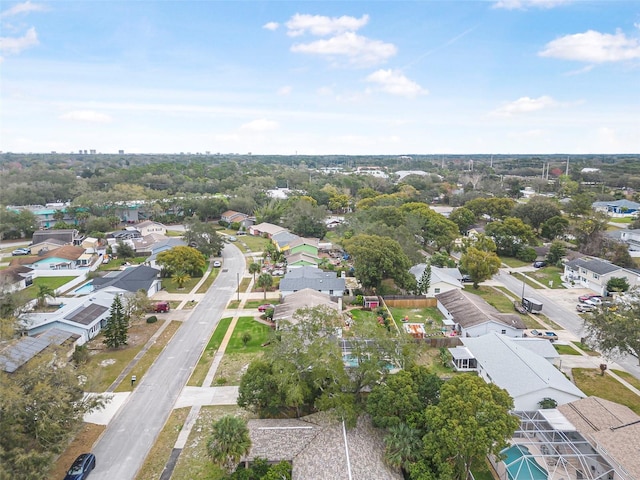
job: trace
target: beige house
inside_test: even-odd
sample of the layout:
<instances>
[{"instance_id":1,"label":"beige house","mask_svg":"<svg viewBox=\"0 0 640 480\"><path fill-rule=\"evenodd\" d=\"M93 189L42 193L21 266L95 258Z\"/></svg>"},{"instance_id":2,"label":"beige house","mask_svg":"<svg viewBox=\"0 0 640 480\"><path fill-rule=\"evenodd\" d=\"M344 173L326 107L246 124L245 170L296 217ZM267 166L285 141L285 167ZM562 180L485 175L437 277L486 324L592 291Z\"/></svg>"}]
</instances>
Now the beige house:
<instances>
[{"instance_id":1,"label":"beige house","mask_svg":"<svg viewBox=\"0 0 640 480\"><path fill-rule=\"evenodd\" d=\"M135 228L140 232L143 237L151 234L155 234L166 235L167 229L163 224L156 222L147 220L135 225Z\"/></svg>"}]
</instances>

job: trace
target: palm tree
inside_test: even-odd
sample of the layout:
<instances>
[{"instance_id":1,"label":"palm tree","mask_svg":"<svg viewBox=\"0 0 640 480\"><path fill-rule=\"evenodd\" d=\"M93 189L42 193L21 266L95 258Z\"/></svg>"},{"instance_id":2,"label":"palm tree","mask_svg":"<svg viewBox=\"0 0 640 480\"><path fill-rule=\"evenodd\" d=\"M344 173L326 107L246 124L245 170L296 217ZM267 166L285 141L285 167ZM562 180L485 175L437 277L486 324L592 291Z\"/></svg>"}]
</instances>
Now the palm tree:
<instances>
[{"instance_id":1,"label":"palm tree","mask_svg":"<svg viewBox=\"0 0 640 480\"><path fill-rule=\"evenodd\" d=\"M251 442L248 429L246 423L242 418L229 415L223 417L213 424L211 434L208 439L206 447L209 455L215 464L226 469L230 474L234 471L241 458L249 452L251 446Z\"/></svg>"},{"instance_id":2,"label":"palm tree","mask_svg":"<svg viewBox=\"0 0 640 480\"><path fill-rule=\"evenodd\" d=\"M38 306L43 307L45 306L47 297L55 298L55 292L52 288L47 285L38 285L38 291L37 296L38 302Z\"/></svg>"},{"instance_id":3,"label":"palm tree","mask_svg":"<svg viewBox=\"0 0 640 480\"><path fill-rule=\"evenodd\" d=\"M271 275L267 273L263 273L258 277L257 284L258 287L263 288L264 296L265 301L266 299L266 293L267 289L273 285L273 279Z\"/></svg>"},{"instance_id":4,"label":"palm tree","mask_svg":"<svg viewBox=\"0 0 640 480\"><path fill-rule=\"evenodd\" d=\"M175 272L172 276L172 280L177 286L180 289L184 288L185 283L187 283L191 278L191 276L187 273L183 271L177 271L179 272Z\"/></svg>"},{"instance_id":5,"label":"palm tree","mask_svg":"<svg viewBox=\"0 0 640 480\"><path fill-rule=\"evenodd\" d=\"M393 467L407 470L410 465L415 462L421 451L422 443L420 432L404 423L400 423L389 428L388 433L384 438L385 446L385 451L384 458L387 464Z\"/></svg>"},{"instance_id":6,"label":"palm tree","mask_svg":"<svg viewBox=\"0 0 640 480\"><path fill-rule=\"evenodd\" d=\"M252 262L249 266L249 273L253 275L254 285L256 280L255 277L256 273L259 273L261 270L261 266L260 264L256 262Z\"/></svg>"}]
</instances>

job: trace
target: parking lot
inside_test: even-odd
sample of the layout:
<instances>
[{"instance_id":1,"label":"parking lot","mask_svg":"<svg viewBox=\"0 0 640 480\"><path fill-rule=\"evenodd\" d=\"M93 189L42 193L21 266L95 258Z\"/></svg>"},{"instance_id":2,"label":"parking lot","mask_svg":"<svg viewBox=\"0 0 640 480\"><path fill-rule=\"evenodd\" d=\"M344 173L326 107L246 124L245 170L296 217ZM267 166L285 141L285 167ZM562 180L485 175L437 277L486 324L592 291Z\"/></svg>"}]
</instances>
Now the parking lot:
<instances>
[{"instance_id":1,"label":"parking lot","mask_svg":"<svg viewBox=\"0 0 640 480\"><path fill-rule=\"evenodd\" d=\"M536 291L539 292L543 295L556 303L560 306L576 314L576 306L579 302L577 297L587 294L596 294L593 290L585 288L572 288L568 289L541 289Z\"/></svg>"}]
</instances>

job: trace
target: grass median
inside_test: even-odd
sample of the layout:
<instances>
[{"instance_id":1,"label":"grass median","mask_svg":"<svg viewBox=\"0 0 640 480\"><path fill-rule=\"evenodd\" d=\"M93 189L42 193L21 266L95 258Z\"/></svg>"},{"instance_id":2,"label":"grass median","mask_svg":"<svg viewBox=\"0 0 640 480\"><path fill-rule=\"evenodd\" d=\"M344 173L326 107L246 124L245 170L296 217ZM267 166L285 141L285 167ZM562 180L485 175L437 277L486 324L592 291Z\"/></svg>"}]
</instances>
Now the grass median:
<instances>
[{"instance_id":1,"label":"grass median","mask_svg":"<svg viewBox=\"0 0 640 480\"><path fill-rule=\"evenodd\" d=\"M197 364L188 382L188 386L202 386L204 380L210 368L216 353L218 350L227 331L232 320L231 316L220 320L208 342L206 347Z\"/></svg>"}]
</instances>

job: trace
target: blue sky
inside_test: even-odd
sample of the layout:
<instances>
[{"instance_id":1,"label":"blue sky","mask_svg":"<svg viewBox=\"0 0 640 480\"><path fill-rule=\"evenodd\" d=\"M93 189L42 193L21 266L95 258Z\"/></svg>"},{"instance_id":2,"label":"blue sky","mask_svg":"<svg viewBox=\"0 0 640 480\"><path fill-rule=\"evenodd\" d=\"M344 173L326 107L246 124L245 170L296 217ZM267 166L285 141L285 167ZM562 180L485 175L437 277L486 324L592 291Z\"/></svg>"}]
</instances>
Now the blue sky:
<instances>
[{"instance_id":1,"label":"blue sky","mask_svg":"<svg viewBox=\"0 0 640 480\"><path fill-rule=\"evenodd\" d=\"M103 153L171 153L312 154L640 153L640 3L636 1L529 0L355 1L52 1L2 2L0 13L0 150L16 152L71 152L91 148Z\"/></svg>"}]
</instances>

